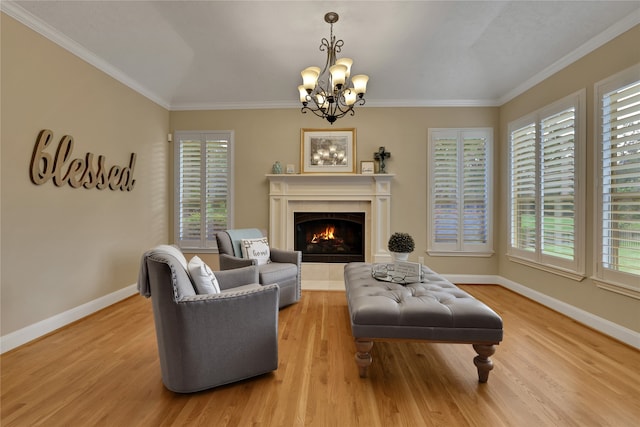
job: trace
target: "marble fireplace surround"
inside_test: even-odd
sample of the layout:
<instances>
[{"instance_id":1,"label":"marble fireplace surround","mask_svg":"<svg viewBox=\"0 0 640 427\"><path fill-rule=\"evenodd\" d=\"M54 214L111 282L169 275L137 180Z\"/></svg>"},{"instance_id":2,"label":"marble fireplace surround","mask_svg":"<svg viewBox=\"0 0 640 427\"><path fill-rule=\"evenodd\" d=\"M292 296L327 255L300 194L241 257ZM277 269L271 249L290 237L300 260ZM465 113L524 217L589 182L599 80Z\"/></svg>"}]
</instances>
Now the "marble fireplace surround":
<instances>
[{"instance_id":1,"label":"marble fireplace surround","mask_svg":"<svg viewBox=\"0 0 640 427\"><path fill-rule=\"evenodd\" d=\"M391 182L394 174L267 174L270 189L269 240L272 247L294 250L294 212L365 212L365 262L387 262L391 259L386 247L390 232ZM344 263L314 263L304 262L302 268L303 289L315 289L334 288L338 283L342 284Z\"/></svg>"}]
</instances>

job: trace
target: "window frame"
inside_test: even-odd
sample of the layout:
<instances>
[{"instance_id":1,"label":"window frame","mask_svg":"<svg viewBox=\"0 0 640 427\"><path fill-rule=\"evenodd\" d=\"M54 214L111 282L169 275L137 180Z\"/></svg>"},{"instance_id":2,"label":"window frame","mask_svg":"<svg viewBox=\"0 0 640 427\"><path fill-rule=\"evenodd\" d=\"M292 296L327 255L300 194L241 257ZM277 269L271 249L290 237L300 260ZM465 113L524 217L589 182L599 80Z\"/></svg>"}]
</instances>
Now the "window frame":
<instances>
[{"instance_id":1,"label":"window frame","mask_svg":"<svg viewBox=\"0 0 640 427\"><path fill-rule=\"evenodd\" d=\"M493 151L494 147L493 134L493 128L487 127L480 128L429 128L427 145L428 151L427 198L428 203L427 216L427 232L428 240L427 253L431 256L455 256L478 257L489 257L494 254L493 239L493 216L494 170ZM467 135L472 138L484 138L486 142L485 152L486 166L485 172L486 186L485 197L486 239L485 243L466 243L464 239L464 225L460 222L464 220L464 181L463 177L464 149L460 150ZM446 243L436 242L435 211L434 194L435 174L437 168L435 152L436 146L435 135L450 135L451 140L455 137L456 141L457 183L457 206L458 224L456 230L456 243Z\"/></svg>"},{"instance_id":2,"label":"window frame","mask_svg":"<svg viewBox=\"0 0 640 427\"><path fill-rule=\"evenodd\" d=\"M603 289L634 298L640 300L640 275L608 269L604 265L603 259L604 255L604 230L604 220L603 216L604 206L604 170L603 159L604 155L603 102L603 96L616 90L621 89L640 80L640 64L636 64L594 84L594 143L595 147L594 164L594 169L597 173L597 181L594 187L594 251L593 255L594 269L592 279L597 286Z\"/></svg>"},{"instance_id":3,"label":"window frame","mask_svg":"<svg viewBox=\"0 0 640 427\"><path fill-rule=\"evenodd\" d=\"M507 125L507 179L508 183L507 196L507 257L510 261L515 262L575 280L580 281L585 278L586 214L585 216L586 196L586 90L582 89L511 122ZM574 221L573 228L574 244L573 259L569 260L559 257L543 253L543 246L541 237L542 225L542 212L541 207L543 179L541 173L543 152L541 127L544 120L565 111L571 107L575 108L574 121L574 145L573 152L574 156L573 193ZM529 251L513 246L514 236L513 184L512 134L516 131L530 125L535 125L535 220L536 226L534 250Z\"/></svg>"},{"instance_id":4,"label":"window frame","mask_svg":"<svg viewBox=\"0 0 640 427\"><path fill-rule=\"evenodd\" d=\"M227 189L226 206L226 225L218 230L233 228L234 184L234 130L213 130L209 131L174 131L174 166L173 171L174 178L173 182L174 188L173 195L174 221L174 243L182 249L186 251L198 253L218 253L216 238L207 239L206 226L210 221L206 217L203 221L199 240L181 240L180 235L181 226L180 221L181 191L181 151L182 141L198 141L202 142L224 140L228 141L226 171ZM200 193L200 200L201 205L205 204L206 193ZM204 169L200 170L200 178L203 183L207 180L203 175Z\"/></svg>"}]
</instances>

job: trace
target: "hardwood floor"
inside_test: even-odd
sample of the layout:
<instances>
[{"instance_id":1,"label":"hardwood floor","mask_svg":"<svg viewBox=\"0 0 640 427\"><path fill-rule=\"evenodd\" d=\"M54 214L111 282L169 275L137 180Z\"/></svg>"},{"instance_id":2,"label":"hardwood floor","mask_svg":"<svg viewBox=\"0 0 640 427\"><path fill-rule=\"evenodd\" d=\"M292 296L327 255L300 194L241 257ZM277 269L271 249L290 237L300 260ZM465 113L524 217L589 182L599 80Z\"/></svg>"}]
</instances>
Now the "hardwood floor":
<instances>
[{"instance_id":1,"label":"hardwood floor","mask_svg":"<svg viewBox=\"0 0 640 427\"><path fill-rule=\"evenodd\" d=\"M358 376L344 292L304 291L301 302L279 311L279 369L271 374L190 395L175 394L165 389L161 382L150 301L137 295L43 338L1 356L1 426L173 426L184 425L231 426L468 426L635 426L640 418L640 352L598 333L501 287L482 285L460 286L496 310L503 317L506 336L493 357L495 365L487 384L478 384L471 345L406 342L377 342L373 348L374 361L365 380Z\"/></svg>"}]
</instances>

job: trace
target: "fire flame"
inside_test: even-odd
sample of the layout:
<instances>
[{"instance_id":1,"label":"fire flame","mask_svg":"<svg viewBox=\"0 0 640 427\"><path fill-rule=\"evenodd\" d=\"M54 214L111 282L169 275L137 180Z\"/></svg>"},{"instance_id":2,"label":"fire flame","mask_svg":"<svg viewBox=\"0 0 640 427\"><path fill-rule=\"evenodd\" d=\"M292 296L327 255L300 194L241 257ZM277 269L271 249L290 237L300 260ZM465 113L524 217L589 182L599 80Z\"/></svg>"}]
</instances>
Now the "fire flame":
<instances>
[{"instance_id":1,"label":"fire flame","mask_svg":"<svg viewBox=\"0 0 640 427\"><path fill-rule=\"evenodd\" d=\"M326 240L331 240L335 239L334 233L335 229L335 227L331 226L327 226L324 231L317 234L314 233L312 240L311 238L311 243L318 243L319 241Z\"/></svg>"}]
</instances>

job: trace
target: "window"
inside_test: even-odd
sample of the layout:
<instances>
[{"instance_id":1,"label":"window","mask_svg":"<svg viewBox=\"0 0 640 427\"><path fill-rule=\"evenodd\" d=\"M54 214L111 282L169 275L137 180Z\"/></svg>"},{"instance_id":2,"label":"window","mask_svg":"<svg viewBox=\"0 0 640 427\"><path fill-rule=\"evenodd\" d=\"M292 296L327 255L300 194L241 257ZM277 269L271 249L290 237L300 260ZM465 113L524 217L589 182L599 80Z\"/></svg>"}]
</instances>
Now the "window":
<instances>
[{"instance_id":1,"label":"window","mask_svg":"<svg viewBox=\"0 0 640 427\"><path fill-rule=\"evenodd\" d=\"M175 243L184 249L211 250L217 249L215 233L231 227L232 215L233 131L188 132L179 131L175 137L175 208L174 217Z\"/></svg>"},{"instance_id":2,"label":"window","mask_svg":"<svg viewBox=\"0 0 640 427\"><path fill-rule=\"evenodd\" d=\"M428 251L430 255L463 255L488 256L493 253L492 238L492 160L492 128L480 128L478 129L429 129L429 169L428 198L430 205L428 223L429 246Z\"/></svg>"},{"instance_id":3,"label":"window","mask_svg":"<svg viewBox=\"0 0 640 427\"><path fill-rule=\"evenodd\" d=\"M512 261L519 262L579 280L584 279L584 191L585 91L583 90L509 124L509 244L508 255Z\"/></svg>"},{"instance_id":4,"label":"window","mask_svg":"<svg viewBox=\"0 0 640 427\"><path fill-rule=\"evenodd\" d=\"M599 286L640 299L640 77L640 64L595 85L598 105L596 111L596 134L598 151L597 168L599 175L596 199L596 255L595 270L596 282Z\"/></svg>"}]
</instances>

